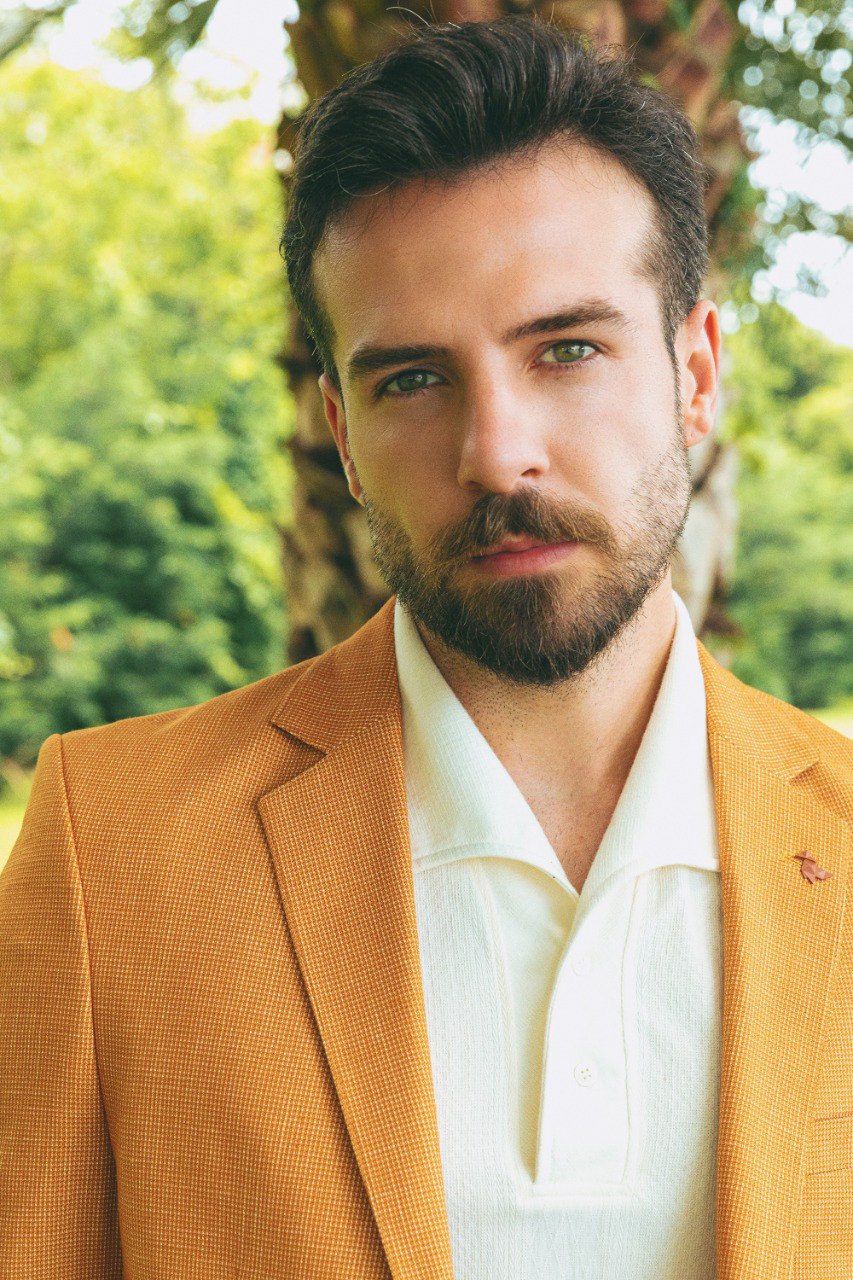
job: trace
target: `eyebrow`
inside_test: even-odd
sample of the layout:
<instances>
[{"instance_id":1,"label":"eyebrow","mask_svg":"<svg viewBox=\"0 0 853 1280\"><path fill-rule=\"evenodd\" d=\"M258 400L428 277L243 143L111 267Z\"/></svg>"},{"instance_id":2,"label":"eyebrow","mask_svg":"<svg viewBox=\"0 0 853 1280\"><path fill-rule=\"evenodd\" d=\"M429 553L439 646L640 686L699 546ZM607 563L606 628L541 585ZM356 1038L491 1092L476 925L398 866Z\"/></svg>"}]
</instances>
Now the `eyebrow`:
<instances>
[{"instance_id":1,"label":"eyebrow","mask_svg":"<svg viewBox=\"0 0 853 1280\"><path fill-rule=\"evenodd\" d=\"M612 302L601 298L587 298L555 312L528 320L504 333L501 338L502 345L508 345L530 336L593 324L604 324L627 333L636 331L637 325L627 314ZM372 373L397 365L428 359L445 359L451 355L451 348L438 345L414 344L387 346L373 344L363 344L354 350L346 365L348 380L355 382Z\"/></svg>"}]
</instances>

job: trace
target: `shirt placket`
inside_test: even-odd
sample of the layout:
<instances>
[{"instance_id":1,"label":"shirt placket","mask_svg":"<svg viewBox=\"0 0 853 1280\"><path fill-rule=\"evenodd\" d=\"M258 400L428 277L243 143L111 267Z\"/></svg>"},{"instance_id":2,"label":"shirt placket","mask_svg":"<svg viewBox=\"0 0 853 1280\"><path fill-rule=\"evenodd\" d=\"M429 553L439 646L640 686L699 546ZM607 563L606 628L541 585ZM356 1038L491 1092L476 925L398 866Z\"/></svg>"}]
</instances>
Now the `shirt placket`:
<instances>
[{"instance_id":1,"label":"shirt placket","mask_svg":"<svg viewBox=\"0 0 853 1280\"><path fill-rule=\"evenodd\" d=\"M536 1188L544 1190L588 1190L618 1186L623 1182L628 1158L630 1132L629 1083L624 1022L625 1013L623 957L627 941L636 876L627 868L625 873L611 877L572 932L555 981L548 1012L538 1146Z\"/></svg>"}]
</instances>

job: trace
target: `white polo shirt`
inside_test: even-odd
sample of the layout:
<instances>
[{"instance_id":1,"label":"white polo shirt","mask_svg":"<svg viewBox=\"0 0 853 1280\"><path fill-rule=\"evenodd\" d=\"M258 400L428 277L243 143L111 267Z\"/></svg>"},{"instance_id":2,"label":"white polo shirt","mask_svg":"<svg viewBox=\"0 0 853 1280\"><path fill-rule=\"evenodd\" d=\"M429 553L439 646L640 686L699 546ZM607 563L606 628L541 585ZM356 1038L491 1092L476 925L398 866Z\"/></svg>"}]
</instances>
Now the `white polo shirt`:
<instances>
[{"instance_id":1,"label":"white polo shirt","mask_svg":"<svg viewBox=\"0 0 853 1280\"><path fill-rule=\"evenodd\" d=\"M579 895L519 789L440 673L403 606L394 604L395 646L402 701L404 753L420 955L455 1280L712 1280L715 1276L715 1183L722 1005L722 914L713 785L707 739L704 684L691 619L682 599L673 591L677 622L669 659L651 717L622 794Z\"/></svg>"}]
</instances>

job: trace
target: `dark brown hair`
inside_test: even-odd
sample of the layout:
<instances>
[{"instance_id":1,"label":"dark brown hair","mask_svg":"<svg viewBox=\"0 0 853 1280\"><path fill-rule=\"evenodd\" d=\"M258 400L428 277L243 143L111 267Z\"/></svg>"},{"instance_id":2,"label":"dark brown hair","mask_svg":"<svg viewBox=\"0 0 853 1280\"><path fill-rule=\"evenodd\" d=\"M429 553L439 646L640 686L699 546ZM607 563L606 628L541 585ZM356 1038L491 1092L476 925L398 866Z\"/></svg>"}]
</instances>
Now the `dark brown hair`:
<instances>
[{"instance_id":1,"label":"dark brown hair","mask_svg":"<svg viewBox=\"0 0 853 1280\"><path fill-rule=\"evenodd\" d=\"M286 223L281 241L292 297L315 347L318 362L341 392L332 352L334 333L314 288L311 264L329 225L360 198L417 179L449 180L511 156L530 157L544 144L560 139L582 143L617 160L652 196L657 214L635 269L655 286L670 360L677 328L698 300L708 261L708 232L704 204L706 173L698 157L695 130L678 105L661 91L638 80L631 57L615 45L596 50L585 35L567 31L535 15L511 15L490 21L420 27L387 53L359 67L306 110L297 133Z\"/></svg>"}]
</instances>

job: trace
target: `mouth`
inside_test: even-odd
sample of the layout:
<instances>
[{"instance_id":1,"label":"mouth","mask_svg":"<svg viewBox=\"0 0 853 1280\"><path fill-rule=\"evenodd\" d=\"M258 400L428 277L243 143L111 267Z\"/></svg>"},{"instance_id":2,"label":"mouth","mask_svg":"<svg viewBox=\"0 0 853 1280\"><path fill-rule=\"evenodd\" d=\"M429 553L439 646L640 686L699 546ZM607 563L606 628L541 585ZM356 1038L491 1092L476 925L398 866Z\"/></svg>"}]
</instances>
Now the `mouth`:
<instances>
[{"instance_id":1,"label":"mouth","mask_svg":"<svg viewBox=\"0 0 853 1280\"><path fill-rule=\"evenodd\" d=\"M546 543L530 537L521 537L508 539L485 551L476 554L472 558L477 560L500 554L524 552L536 548L550 546L565 545L561 543Z\"/></svg>"},{"instance_id":2,"label":"mouth","mask_svg":"<svg viewBox=\"0 0 853 1280\"><path fill-rule=\"evenodd\" d=\"M572 540L554 543L544 543L532 538L508 539L489 550L471 557L469 563L480 572L500 577L539 572L561 561L565 556L578 550L581 544Z\"/></svg>"}]
</instances>

